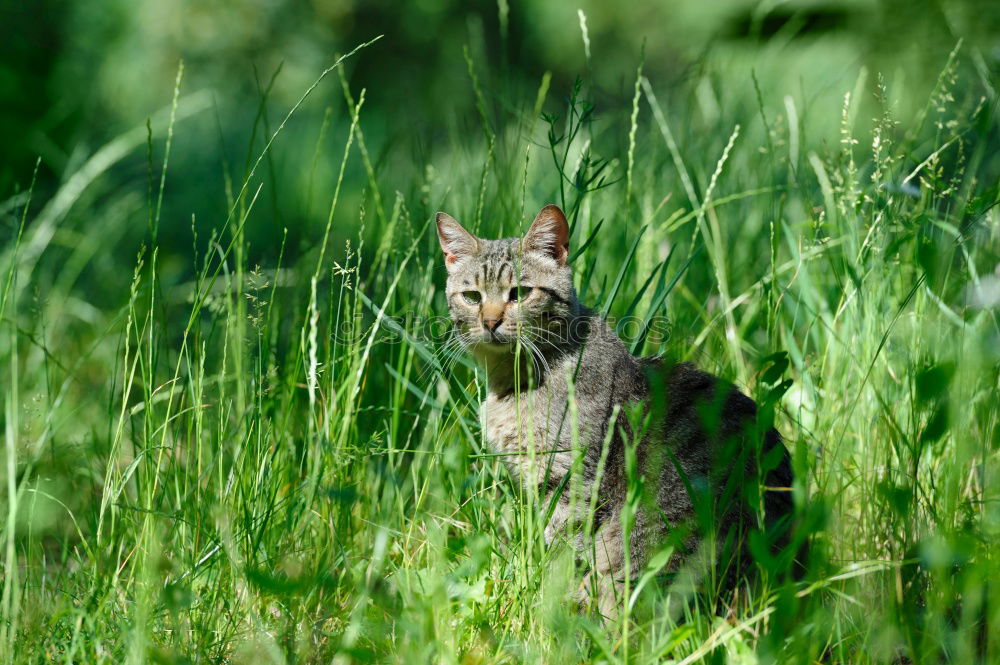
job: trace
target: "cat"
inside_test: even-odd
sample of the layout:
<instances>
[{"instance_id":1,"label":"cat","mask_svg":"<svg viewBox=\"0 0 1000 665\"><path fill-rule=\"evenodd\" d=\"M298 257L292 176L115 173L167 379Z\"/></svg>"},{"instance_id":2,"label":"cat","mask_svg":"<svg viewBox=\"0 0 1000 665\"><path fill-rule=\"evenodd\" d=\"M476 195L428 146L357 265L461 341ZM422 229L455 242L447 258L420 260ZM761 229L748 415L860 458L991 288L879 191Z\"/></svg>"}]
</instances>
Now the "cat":
<instances>
[{"instance_id":1,"label":"cat","mask_svg":"<svg viewBox=\"0 0 1000 665\"><path fill-rule=\"evenodd\" d=\"M456 336L485 372L488 392L481 413L487 440L518 482L536 487L550 513L544 536L547 544L564 535L590 567L584 593L606 617L620 609L625 572L639 573L658 548L670 543L676 550L668 568L675 570L702 547L707 535L716 543L708 555L732 583L746 567L748 534L755 529L769 537L772 549L783 546L792 509L792 473L788 455L775 429L757 433L754 402L730 385L688 363L671 363L660 357L635 358L604 319L578 301L569 262L569 224L558 205L543 206L524 237L494 240L475 237L446 212L436 214L437 231L447 270L446 296ZM642 477L646 499L635 515L626 549L621 514L629 498L629 450L636 470Z\"/></svg>"}]
</instances>

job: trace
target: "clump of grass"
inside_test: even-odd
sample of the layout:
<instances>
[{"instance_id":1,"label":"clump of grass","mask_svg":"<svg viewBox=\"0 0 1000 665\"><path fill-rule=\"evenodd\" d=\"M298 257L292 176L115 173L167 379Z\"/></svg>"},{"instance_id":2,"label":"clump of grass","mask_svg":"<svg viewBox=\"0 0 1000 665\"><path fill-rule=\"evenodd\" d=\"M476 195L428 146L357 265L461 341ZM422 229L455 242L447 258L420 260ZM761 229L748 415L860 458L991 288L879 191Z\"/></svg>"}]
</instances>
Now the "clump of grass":
<instances>
[{"instance_id":1,"label":"clump of grass","mask_svg":"<svg viewBox=\"0 0 1000 665\"><path fill-rule=\"evenodd\" d=\"M721 133L700 129L684 94L660 94L639 68L628 107L597 117L581 83L560 103L544 78L537 93L507 100L514 116L493 114L476 63L466 57L483 133L454 131L415 183L399 184L371 156L364 131L364 94L339 77L346 113L337 180L309 187L330 202L315 254L265 248L263 268L251 264L245 228L264 222L259 197L276 183L258 173L292 115L252 146L242 180L227 192L229 214L210 239L195 239L186 277L167 267L156 243L163 199L169 195L168 143L201 101L181 95L181 77L166 116L99 149L47 202L35 202L30 188L2 213L20 220L3 254L0 348L4 378L4 544L0 639L11 662L681 662L996 662L1000 658L997 574L1000 347L996 295L1000 261L995 110L971 82L962 87L957 52L948 62L924 115L898 119L881 78L870 95L862 77L841 108L825 109L840 135L811 134L792 95L773 103L755 85L752 112L721 102ZM613 317L639 319L635 351L668 353L734 379L768 405L795 458L799 541L809 541L811 557L800 579L761 550L767 580L723 599L655 582L655 566L642 572L617 631L577 609L572 599L583 578L567 548L543 546L544 506L515 485L485 444L476 413L483 377L442 343L443 274L429 227L433 209L452 209L484 233L514 233L526 207L558 199L573 219L577 290ZM136 182L105 198L87 194L148 137L148 201L133 196ZM123 267L126 230L146 210L149 232L130 272ZM83 299L84 283L108 289L100 307ZM341 187L361 195L358 209L345 209ZM863 112L874 116L870 131L856 126Z\"/></svg>"}]
</instances>

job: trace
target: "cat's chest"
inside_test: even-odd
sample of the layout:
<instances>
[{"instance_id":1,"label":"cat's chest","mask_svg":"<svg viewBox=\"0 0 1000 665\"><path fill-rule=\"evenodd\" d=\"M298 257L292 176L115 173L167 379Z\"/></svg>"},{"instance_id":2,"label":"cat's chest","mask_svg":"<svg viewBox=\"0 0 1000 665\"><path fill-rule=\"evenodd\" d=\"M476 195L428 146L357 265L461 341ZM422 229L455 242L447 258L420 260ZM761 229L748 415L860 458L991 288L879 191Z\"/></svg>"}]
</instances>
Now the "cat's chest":
<instances>
[{"instance_id":1,"label":"cat's chest","mask_svg":"<svg viewBox=\"0 0 1000 665\"><path fill-rule=\"evenodd\" d=\"M537 450L545 450L553 448L552 443L558 436L558 422L565 411L565 400L547 390L531 390L514 395L500 396L490 395L482 406L482 417L489 444L495 452L516 454L526 452L533 448Z\"/></svg>"},{"instance_id":2,"label":"cat's chest","mask_svg":"<svg viewBox=\"0 0 1000 665\"><path fill-rule=\"evenodd\" d=\"M501 397L491 396L483 404L483 418L488 441L492 450L500 455L501 459L513 475L528 484L546 485L550 486L557 485L572 464L573 456L564 440L570 436L562 425L567 411L567 403L564 394L540 390L524 392L516 396Z\"/></svg>"}]
</instances>

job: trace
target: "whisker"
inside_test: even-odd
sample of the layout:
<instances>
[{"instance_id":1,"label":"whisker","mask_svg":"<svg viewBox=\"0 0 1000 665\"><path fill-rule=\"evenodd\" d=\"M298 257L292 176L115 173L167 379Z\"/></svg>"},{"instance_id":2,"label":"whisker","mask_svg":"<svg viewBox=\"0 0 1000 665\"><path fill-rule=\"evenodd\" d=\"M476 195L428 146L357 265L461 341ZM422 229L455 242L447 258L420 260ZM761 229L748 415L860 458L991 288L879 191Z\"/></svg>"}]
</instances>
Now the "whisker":
<instances>
[{"instance_id":1,"label":"whisker","mask_svg":"<svg viewBox=\"0 0 1000 665\"><path fill-rule=\"evenodd\" d=\"M459 356L465 349L469 340L466 334L452 329L448 338L432 351L434 362L428 363L415 380L419 385L436 370L443 374L447 373L452 365L456 362Z\"/></svg>"},{"instance_id":2,"label":"whisker","mask_svg":"<svg viewBox=\"0 0 1000 665\"><path fill-rule=\"evenodd\" d=\"M528 350L532 357L536 372L541 376L541 370L544 369L546 374L552 370L544 355L535 343L526 337L519 337L518 341Z\"/></svg>"}]
</instances>

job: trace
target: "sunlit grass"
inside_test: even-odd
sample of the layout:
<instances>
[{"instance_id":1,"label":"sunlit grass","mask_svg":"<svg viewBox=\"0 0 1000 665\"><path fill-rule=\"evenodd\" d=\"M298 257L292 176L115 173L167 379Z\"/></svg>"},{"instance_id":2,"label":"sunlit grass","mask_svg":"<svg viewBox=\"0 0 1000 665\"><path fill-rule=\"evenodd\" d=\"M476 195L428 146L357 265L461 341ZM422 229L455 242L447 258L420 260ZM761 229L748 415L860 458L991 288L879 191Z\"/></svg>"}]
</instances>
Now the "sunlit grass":
<instances>
[{"instance_id":1,"label":"sunlit grass","mask_svg":"<svg viewBox=\"0 0 1000 665\"><path fill-rule=\"evenodd\" d=\"M325 232L310 251L265 247L263 266L250 263L246 226L270 222L260 198L277 183L262 173L285 123L262 133L225 195L229 211L212 238L196 237L185 269L165 264L156 244L158 229L192 222L161 217L161 201L170 195L169 141L205 100L182 95L150 124L149 180L115 187L113 166L147 142L144 126L102 147L45 202L28 191L2 207L14 230L4 250L0 334L4 395L3 649L12 662L726 662L1000 662L996 545L1000 529L997 450L1000 445L1000 328L997 317L1000 255L995 110L973 79L961 83L957 53L917 117L895 117L882 79L866 73L819 122L839 134L813 133L792 94L770 105L751 80L740 92L761 106L740 110L718 89L720 117L703 126L689 90L661 91L636 70L627 109L594 115L585 84L556 95L546 77L535 94L506 100L505 114L490 114L476 64L469 58L470 88L480 101L480 128L448 123L449 142L418 182L399 182L365 142L364 95L334 69L318 84L341 89L349 127L338 143L339 175L313 188L326 207ZM566 547L545 548L539 499L517 488L484 442L476 409L485 387L468 362L443 354L430 317L444 314L443 271L431 229L432 211L444 208L482 234L514 234L541 203L559 202L572 218L577 286L584 300L616 317L669 320L669 335L651 334L637 342L637 352L670 354L732 379L760 401L780 400L776 422L795 458L799 537L810 541L810 559L800 579L768 559L771 576L730 596L647 583L612 626L575 605L583 575ZM119 239L136 223L149 230L139 255ZM362 208L345 208L340 187L365 191ZM81 280L102 285L100 302L86 301Z\"/></svg>"}]
</instances>

